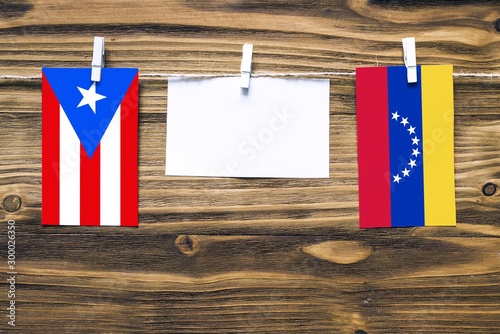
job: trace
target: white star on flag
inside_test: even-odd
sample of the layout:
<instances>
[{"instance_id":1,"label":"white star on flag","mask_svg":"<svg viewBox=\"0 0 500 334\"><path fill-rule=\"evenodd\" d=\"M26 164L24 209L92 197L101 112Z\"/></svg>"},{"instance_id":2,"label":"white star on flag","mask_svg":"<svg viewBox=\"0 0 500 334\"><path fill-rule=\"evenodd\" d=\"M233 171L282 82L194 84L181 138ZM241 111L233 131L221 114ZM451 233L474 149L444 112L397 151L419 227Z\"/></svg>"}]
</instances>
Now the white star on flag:
<instances>
[{"instance_id":1,"label":"white star on flag","mask_svg":"<svg viewBox=\"0 0 500 334\"><path fill-rule=\"evenodd\" d=\"M410 159L410 162L407 164L411 166L411 168L416 167L416 160L414 160Z\"/></svg>"},{"instance_id":2,"label":"white star on flag","mask_svg":"<svg viewBox=\"0 0 500 334\"><path fill-rule=\"evenodd\" d=\"M95 81L91 86L88 90L80 87L77 87L83 97L77 107L81 107L87 105L91 108L95 115L96 111L96 102L105 98L107 97L97 93L96 92Z\"/></svg>"},{"instance_id":3,"label":"white star on flag","mask_svg":"<svg viewBox=\"0 0 500 334\"><path fill-rule=\"evenodd\" d=\"M417 149L413 149L413 151L412 155L415 155L416 157L421 153L418 151L418 147Z\"/></svg>"},{"instance_id":4,"label":"white star on flag","mask_svg":"<svg viewBox=\"0 0 500 334\"><path fill-rule=\"evenodd\" d=\"M408 121L408 117L406 118L402 118L401 125L402 123L405 127L409 122Z\"/></svg>"},{"instance_id":5,"label":"white star on flag","mask_svg":"<svg viewBox=\"0 0 500 334\"><path fill-rule=\"evenodd\" d=\"M409 172L411 171L406 169L408 168L406 168L401 172L403 173L403 177L409 177Z\"/></svg>"},{"instance_id":6,"label":"white star on flag","mask_svg":"<svg viewBox=\"0 0 500 334\"><path fill-rule=\"evenodd\" d=\"M392 113L392 119L395 119L397 121L400 116L397 111L394 113Z\"/></svg>"},{"instance_id":7,"label":"white star on flag","mask_svg":"<svg viewBox=\"0 0 500 334\"><path fill-rule=\"evenodd\" d=\"M397 175L393 176L394 180L392 181L395 182L399 183L400 179L401 181L401 176L400 178L398 173Z\"/></svg>"},{"instance_id":8,"label":"white star on flag","mask_svg":"<svg viewBox=\"0 0 500 334\"><path fill-rule=\"evenodd\" d=\"M413 139L412 137L412 144L417 145L417 147L420 140L416 135Z\"/></svg>"},{"instance_id":9,"label":"white star on flag","mask_svg":"<svg viewBox=\"0 0 500 334\"><path fill-rule=\"evenodd\" d=\"M409 129L407 129L409 132L409 134L415 134L415 130L416 128L411 126L411 124Z\"/></svg>"}]
</instances>

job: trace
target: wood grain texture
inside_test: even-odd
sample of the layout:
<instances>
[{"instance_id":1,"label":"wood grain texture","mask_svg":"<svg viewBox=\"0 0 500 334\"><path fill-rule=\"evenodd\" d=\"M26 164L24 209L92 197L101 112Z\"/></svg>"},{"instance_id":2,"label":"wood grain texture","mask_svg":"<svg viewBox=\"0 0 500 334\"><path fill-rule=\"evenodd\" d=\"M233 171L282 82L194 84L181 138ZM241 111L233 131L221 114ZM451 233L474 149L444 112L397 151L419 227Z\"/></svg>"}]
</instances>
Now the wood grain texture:
<instances>
[{"instance_id":1,"label":"wood grain texture","mask_svg":"<svg viewBox=\"0 0 500 334\"><path fill-rule=\"evenodd\" d=\"M500 129L500 79L455 77L455 160L458 227L381 230L358 230L355 78L332 76L330 98L330 179L225 179L164 176L167 88L166 79L145 77L140 80L139 229L48 227L40 226L41 164L41 80L0 79L0 224L2 267L0 290L0 332L11 330L6 321L6 222L16 220L17 259L16 328L20 333L357 333L494 333L500 331L500 188ZM254 72L287 72L354 71L356 67L402 64L401 37L416 36L419 64L453 63L455 73L500 73L500 34L494 26L500 15L498 0L453 1L353 0L343 1L265 0L183 0L137 2L124 0L63 2L17 0L0 2L0 75L39 76L41 67L89 67L93 35L106 36L106 67L139 67L140 73L239 73L241 43L254 43Z\"/></svg>"}]
</instances>

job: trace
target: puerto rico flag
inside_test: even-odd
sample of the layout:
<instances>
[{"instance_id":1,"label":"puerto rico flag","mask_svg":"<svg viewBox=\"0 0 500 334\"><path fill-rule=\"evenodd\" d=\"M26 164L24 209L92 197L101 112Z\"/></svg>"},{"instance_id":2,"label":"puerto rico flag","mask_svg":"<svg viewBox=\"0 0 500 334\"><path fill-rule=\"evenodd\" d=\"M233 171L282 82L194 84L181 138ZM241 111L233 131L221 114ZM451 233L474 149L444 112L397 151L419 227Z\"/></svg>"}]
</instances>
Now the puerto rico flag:
<instances>
[{"instance_id":1,"label":"puerto rico flag","mask_svg":"<svg viewBox=\"0 0 500 334\"><path fill-rule=\"evenodd\" d=\"M360 228L423 226L456 226L455 190L454 181L454 136L453 67L448 65L417 66L417 83L408 84L405 66L360 68L356 69L356 96L358 140L359 206Z\"/></svg>"},{"instance_id":2,"label":"puerto rico flag","mask_svg":"<svg viewBox=\"0 0 500 334\"><path fill-rule=\"evenodd\" d=\"M42 68L42 225L123 226L138 226L138 69L102 68L101 82L91 82L91 68Z\"/></svg>"}]
</instances>

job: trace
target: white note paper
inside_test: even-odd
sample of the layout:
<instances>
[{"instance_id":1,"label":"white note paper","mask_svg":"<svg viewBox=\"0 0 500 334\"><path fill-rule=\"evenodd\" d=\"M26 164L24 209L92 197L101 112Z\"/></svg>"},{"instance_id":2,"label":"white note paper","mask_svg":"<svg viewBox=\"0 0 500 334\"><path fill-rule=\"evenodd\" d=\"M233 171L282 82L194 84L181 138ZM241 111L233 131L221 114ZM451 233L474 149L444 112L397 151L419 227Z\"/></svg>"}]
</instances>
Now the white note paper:
<instances>
[{"instance_id":1,"label":"white note paper","mask_svg":"<svg viewBox=\"0 0 500 334\"><path fill-rule=\"evenodd\" d=\"M329 80L315 79L251 78L249 90L240 88L238 77L204 79L169 78L168 85L167 135L166 156L166 175L185 176L240 177L301 178L329 178Z\"/></svg>"}]
</instances>

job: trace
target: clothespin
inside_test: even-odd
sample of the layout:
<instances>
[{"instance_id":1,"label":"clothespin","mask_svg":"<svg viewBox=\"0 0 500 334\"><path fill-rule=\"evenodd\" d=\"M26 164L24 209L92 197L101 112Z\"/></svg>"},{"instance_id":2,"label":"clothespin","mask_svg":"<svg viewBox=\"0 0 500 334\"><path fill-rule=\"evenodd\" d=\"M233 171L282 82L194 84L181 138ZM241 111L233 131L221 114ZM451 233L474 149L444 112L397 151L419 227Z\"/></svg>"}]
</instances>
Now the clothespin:
<instances>
[{"instance_id":1,"label":"clothespin","mask_svg":"<svg viewBox=\"0 0 500 334\"><path fill-rule=\"evenodd\" d=\"M94 41L93 56L92 65L91 80L98 83L101 79L101 70L104 66L105 60L104 37L94 37Z\"/></svg>"},{"instance_id":2,"label":"clothespin","mask_svg":"<svg viewBox=\"0 0 500 334\"><path fill-rule=\"evenodd\" d=\"M240 71L241 71L241 77L240 86L241 88L248 89L249 87L251 71L252 64L252 60L253 44L244 44L243 47L243 52Z\"/></svg>"},{"instance_id":3,"label":"clothespin","mask_svg":"<svg viewBox=\"0 0 500 334\"><path fill-rule=\"evenodd\" d=\"M417 83L417 69L416 56L415 37L410 37L408 38L403 38L402 40L404 56L404 62L407 69L407 79L408 83Z\"/></svg>"}]
</instances>

